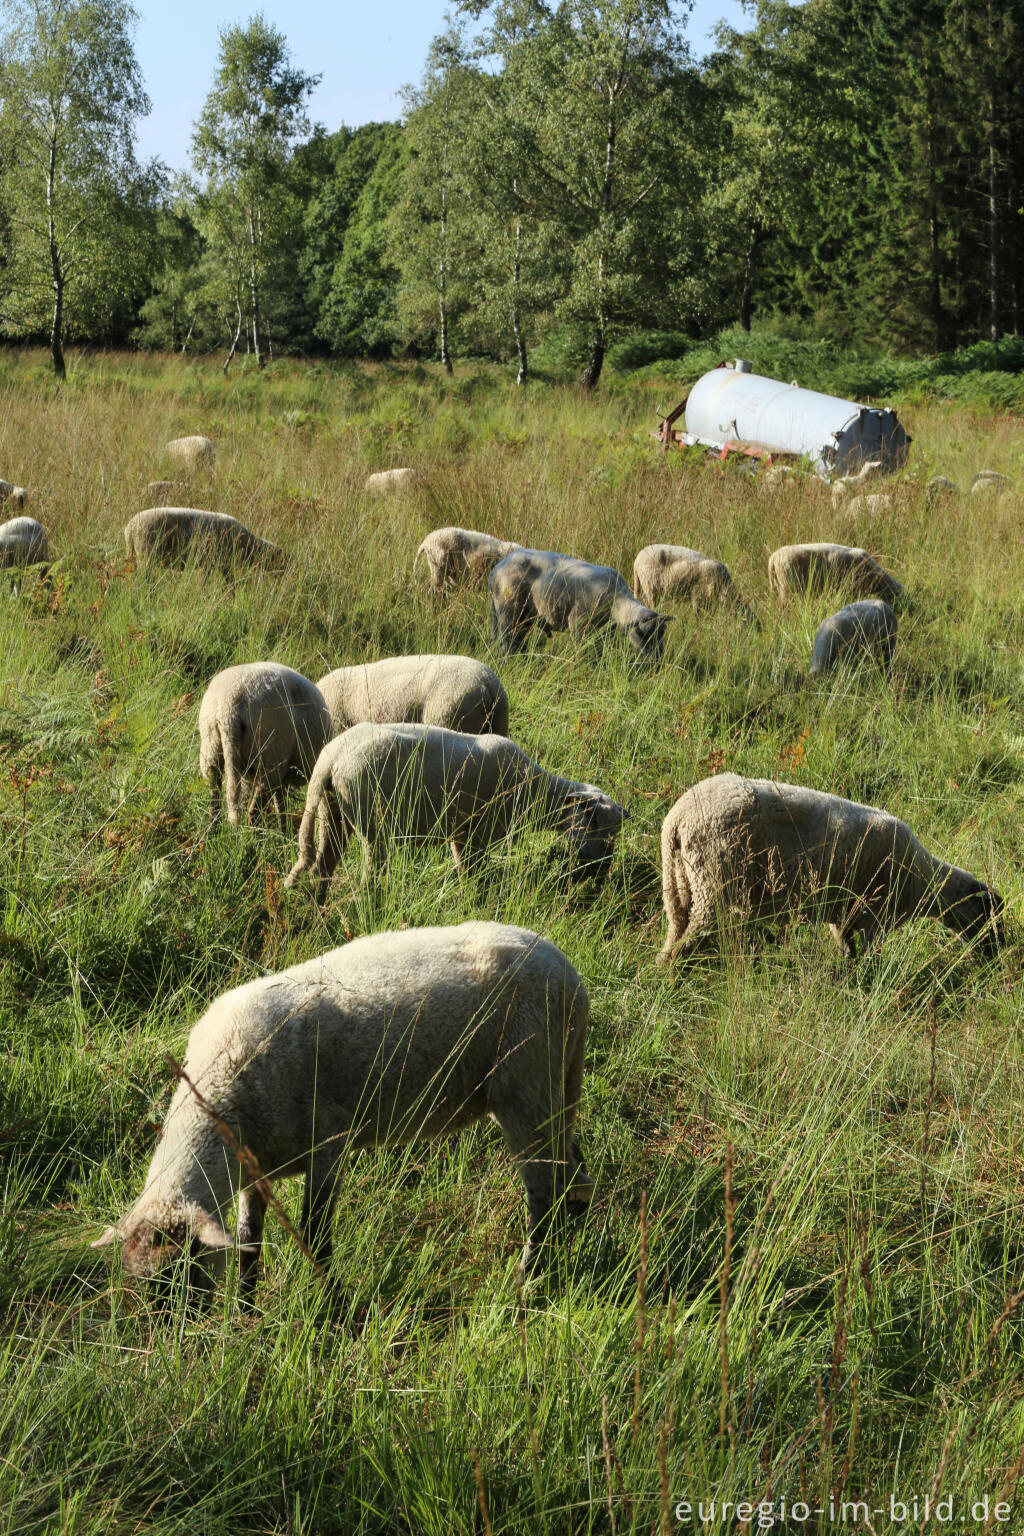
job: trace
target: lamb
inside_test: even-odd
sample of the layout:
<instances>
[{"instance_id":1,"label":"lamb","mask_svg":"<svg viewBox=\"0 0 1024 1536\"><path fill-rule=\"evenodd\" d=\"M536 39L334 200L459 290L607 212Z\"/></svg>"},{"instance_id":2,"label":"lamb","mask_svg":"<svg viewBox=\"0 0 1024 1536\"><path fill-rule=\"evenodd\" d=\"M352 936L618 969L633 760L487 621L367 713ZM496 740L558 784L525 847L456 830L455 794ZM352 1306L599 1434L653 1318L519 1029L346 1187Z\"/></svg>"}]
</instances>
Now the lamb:
<instances>
[{"instance_id":1,"label":"lamb","mask_svg":"<svg viewBox=\"0 0 1024 1536\"><path fill-rule=\"evenodd\" d=\"M880 599L869 599L850 604L823 621L815 635L810 672L811 677L828 673L841 659L849 660L854 652L875 650L879 652L886 667L891 662L897 631L897 618L890 605Z\"/></svg>"},{"instance_id":2,"label":"lamb","mask_svg":"<svg viewBox=\"0 0 1024 1536\"><path fill-rule=\"evenodd\" d=\"M666 815L661 833L663 890L669 929L659 963L667 964L679 953L691 950L714 930L719 911L738 908L749 919L803 912L812 921L829 923L834 939L846 957L855 958L858 932L866 943L917 916L934 917L968 940L978 939L987 955L995 953L1001 938L1001 898L983 882L929 854L904 823L885 811L798 786L724 773L704 780L683 794Z\"/></svg>"},{"instance_id":3,"label":"lamb","mask_svg":"<svg viewBox=\"0 0 1024 1536\"><path fill-rule=\"evenodd\" d=\"M773 552L768 561L769 590L780 599L802 591L816 591L826 588L845 587L853 597L880 597L892 603L902 596L902 585L881 567L864 549L829 543L812 543L781 547Z\"/></svg>"},{"instance_id":4,"label":"lamb","mask_svg":"<svg viewBox=\"0 0 1024 1536\"><path fill-rule=\"evenodd\" d=\"M258 662L233 666L218 673L208 685L201 702L198 721L200 740L199 769L211 790L211 817L220 815L222 784L226 795L228 821L233 828L241 825L243 809L252 797L263 807L269 802L281 819L280 790L297 779L306 780L331 733L330 713L318 688L298 672L277 663Z\"/></svg>"},{"instance_id":5,"label":"lamb","mask_svg":"<svg viewBox=\"0 0 1024 1536\"><path fill-rule=\"evenodd\" d=\"M639 661L656 661L663 655L665 626L669 619L636 600L619 571L553 552L519 549L506 556L490 572L489 583L492 611L492 636L504 652L522 649L534 624L546 634L567 629L577 639L589 630L611 624L627 638Z\"/></svg>"},{"instance_id":6,"label":"lamb","mask_svg":"<svg viewBox=\"0 0 1024 1536\"><path fill-rule=\"evenodd\" d=\"M0 524L0 568L33 564L47 560L49 556L48 538L46 531L38 521L29 517L18 517Z\"/></svg>"},{"instance_id":7,"label":"lamb","mask_svg":"<svg viewBox=\"0 0 1024 1536\"><path fill-rule=\"evenodd\" d=\"M663 596L678 595L701 607L731 606L749 614L736 590L730 573L725 564L686 547L661 544L645 546L638 554L633 565L633 588L641 602L651 607Z\"/></svg>"},{"instance_id":8,"label":"lamb","mask_svg":"<svg viewBox=\"0 0 1024 1536\"><path fill-rule=\"evenodd\" d=\"M495 673L478 660L458 655L415 655L389 658L369 664L339 668L319 680L318 686L326 702L335 736L358 722L418 722L473 734L491 733L508 736L509 710L507 693Z\"/></svg>"},{"instance_id":9,"label":"lamb","mask_svg":"<svg viewBox=\"0 0 1024 1536\"><path fill-rule=\"evenodd\" d=\"M438 594L462 580L482 584L492 567L510 553L521 548L518 544L484 533L451 526L432 530L421 542L413 562L414 575L421 556L426 559L433 590Z\"/></svg>"},{"instance_id":10,"label":"lamb","mask_svg":"<svg viewBox=\"0 0 1024 1536\"><path fill-rule=\"evenodd\" d=\"M24 507L28 499L28 493L25 488L0 479L0 506L10 502L12 506L20 509Z\"/></svg>"},{"instance_id":11,"label":"lamb","mask_svg":"<svg viewBox=\"0 0 1024 1536\"><path fill-rule=\"evenodd\" d=\"M143 511L133 516L123 530L127 552L141 564L151 562L180 567L192 556L206 565L219 567L228 578L237 566L260 565L276 570L283 566L286 557L279 546L254 534L236 519L225 514L195 509L163 506Z\"/></svg>"},{"instance_id":12,"label":"lamb","mask_svg":"<svg viewBox=\"0 0 1024 1536\"><path fill-rule=\"evenodd\" d=\"M383 471L370 475L365 482L364 491L380 495L392 490L402 490L410 488L418 478L415 469L405 467Z\"/></svg>"},{"instance_id":13,"label":"lamb","mask_svg":"<svg viewBox=\"0 0 1024 1536\"><path fill-rule=\"evenodd\" d=\"M239 1287L247 1296L257 1277L266 1203L264 1188L246 1181L198 1095L252 1154L267 1179L306 1175L301 1230L314 1258L325 1267L331 1255L331 1211L348 1157L361 1149L450 1135L490 1115L500 1125L526 1188L529 1232L520 1267L524 1274L537 1264L558 1206L584 1208L594 1190L573 1135L581 1091L589 1002L585 985L562 951L532 931L491 922L469 922L456 926L413 929L365 936L319 957L234 988L218 998L191 1030L180 1079L140 1195L126 1215L91 1245L97 1249L120 1241L125 1267L137 1277L155 1277L175 1255L188 1254L191 1282L204 1278L194 1259L204 1249L216 1253L239 1245ZM234 1191L239 1193L235 1239L225 1226Z\"/></svg>"},{"instance_id":14,"label":"lamb","mask_svg":"<svg viewBox=\"0 0 1024 1536\"><path fill-rule=\"evenodd\" d=\"M212 465L215 451L212 441L204 436L195 435L175 439L165 443L165 457L181 465L188 473Z\"/></svg>"},{"instance_id":15,"label":"lamb","mask_svg":"<svg viewBox=\"0 0 1024 1536\"><path fill-rule=\"evenodd\" d=\"M366 876L382 872L390 838L449 842L459 874L465 873L465 857L475 857L522 822L534 808L541 819L567 837L572 867L578 872L603 878L610 864L616 836L626 812L597 787L550 774L507 738L496 735L470 735L428 725L363 723L350 728L325 746L310 778L299 835L299 856L284 885L292 889L304 871L312 869L317 899L322 903L349 834L354 830L363 842Z\"/></svg>"}]
</instances>

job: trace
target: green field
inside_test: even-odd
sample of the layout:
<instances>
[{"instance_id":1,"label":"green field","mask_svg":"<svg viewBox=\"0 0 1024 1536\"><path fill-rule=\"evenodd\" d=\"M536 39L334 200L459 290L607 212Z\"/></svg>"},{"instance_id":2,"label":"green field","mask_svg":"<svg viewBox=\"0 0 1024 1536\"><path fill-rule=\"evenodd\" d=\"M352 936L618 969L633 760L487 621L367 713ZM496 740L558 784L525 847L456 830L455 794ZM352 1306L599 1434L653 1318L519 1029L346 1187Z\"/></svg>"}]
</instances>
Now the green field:
<instances>
[{"instance_id":1,"label":"green field","mask_svg":"<svg viewBox=\"0 0 1024 1536\"><path fill-rule=\"evenodd\" d=\"M838 1528L816 1509L864 1499L873 1531L897 1529L888 1502L949 1499L959 1529L1014 1529L1024 1448L1024 1307L1021 813L1024 808L1024 500L961 497L936 514L924 504L927 477L999 469L1024 487L1024 420L935 403L903 411L915 443L891 513L850 521L816 484L766 497L736 468L659 452L647 434L683 388L645 379L589 399L554 384L517 391L497 369L277 364L264 376L189 360L74 359L67 388L54 388L42 354L0 354L0 476L28 486L56 564L0 586L0 1532L237 1533L645 1532L680 1529L675 1505L705 1503L704 1530L737 1528L709 1504L750 1500L788 1531ZM525 1230L522 1190L496 1128L356 1160L341 1193L330 1279L319 1279L272 1215L254 1312L239 1313L230 1282L205 1315L161 1317L116 1262L87 1245L137 1194L190 1025L224 989L376 930L478 917L523 924L554 939L584 976L593 1004L579 1136L597 1190L592 1210L521 1298L513 1277ZM362 887L359 846L350 847L321 913L304 890L283 895L302 797L292 795L289 828L208 829L208 797L197 770L197 704L213 673L241 660L278 659L312 677L358 659L429 650L472 653L497 667L511 696L511 735L549 768L595 782L631 809L604 888L565 887L542 837L500 846L462 883L446 851L394 851L384 881ZM1007 901L1007 946L988 963L936 924L909 924L852 966L823 930L794 924L773 940L728 930L718 950L661 972L660 820L683 789L723 767L829 790L894 811L938 854L992 881ZM677 610L662 668L637 676L613 640L576 650L564 634L504 663L492 654L485 592L434 599L410 570L422 534L450 522L631 569L636 550L652 540L688 544L726 561L761 626ZM892 675L869 663L814 685L806 674L816 624L839 602L769 603L765 561L778 544L814 539L865 544L907 587ZM291 553L280 576L133 570L120 539L169 438L196 431L216 440L216 467L190 500L235 515ZM406 463L423 471L408 497L367 499L366 473Z\"/></svg>"}]
</instances>

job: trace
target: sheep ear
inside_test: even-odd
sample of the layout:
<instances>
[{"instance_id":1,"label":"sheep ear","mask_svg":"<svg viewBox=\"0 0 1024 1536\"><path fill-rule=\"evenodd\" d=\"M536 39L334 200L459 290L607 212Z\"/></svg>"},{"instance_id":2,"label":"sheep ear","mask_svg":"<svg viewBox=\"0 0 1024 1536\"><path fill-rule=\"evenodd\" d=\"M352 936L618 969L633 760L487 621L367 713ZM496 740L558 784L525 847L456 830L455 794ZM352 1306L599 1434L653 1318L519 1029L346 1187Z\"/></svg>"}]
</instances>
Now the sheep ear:
<instances>
[{"instance_id":1,"label":"sheep ear","mask_svg":"<svg viewBox=\"0 0 1024 1536\"><path fill-rule=\"evenodd\" d=\"M236 1246L234 1238L215 1217L208 1216L190 1223L192 1234L201 1245L212 1250L222 1250L231 1249ZM259 1252L259 1245L239 1243L236 1247L243 1252Z\"/></svg>"},{"instance_id":2,"label":"sheep ear","mask_svg":"<svg viewBox=\"0 0 1024 1536\"><path fill-rule=\"evenodd\" d=\"M89 1246L94 1249L101 1249L111 1245L118 1240L120 1235L116 1226L108 1226L101 1236L97 1239L91 1242Z\"/></svg>"}]
</instances>

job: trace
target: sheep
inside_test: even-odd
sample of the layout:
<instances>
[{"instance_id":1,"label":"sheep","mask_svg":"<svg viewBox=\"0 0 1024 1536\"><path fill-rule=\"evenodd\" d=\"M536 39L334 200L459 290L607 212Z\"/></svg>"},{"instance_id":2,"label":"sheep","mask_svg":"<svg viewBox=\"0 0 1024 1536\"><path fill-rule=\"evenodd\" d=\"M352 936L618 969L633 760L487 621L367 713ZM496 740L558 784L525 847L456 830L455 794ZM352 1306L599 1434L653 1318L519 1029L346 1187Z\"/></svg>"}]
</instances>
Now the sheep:
<instances>
[{"instance_id":1,"label":"sheep","mask_svg":"<svg viewBox=\"0 0 1024 1536\"><path fill-rule=\"evenodd\" d=\"M986 496L992 494L997 494L1006 490L1010 484L1009 478L1005 475L991 470L983 470L974 476L971 483L971 496Z\"/></svg>"},{"instance_id":2,"label":"sheep","mask_svg":"<svg viewBox=\"0 0 1024 1536\"><path fill-rule=\"evenodd\" d=\"M49 556L48 538L46 531L38 521L29 517L18 517L0 524L0 568L33 564L47 560Z\"/></svg>"},{"instance_id":3,"label":"sheep","mask_svg":"<svg viewBox=\"0 0 1024 1536\"><path fill-rule=\"evenodd\" d=\"M141 1194L124 1217L91 1244L96 1249L120 1241L123 1263L136 1277L155 1278L171 1258L186 1253L191 1284L204 1279L197 1255L239 1247L239 1287L247 1299L257 1276L266 1204L266 1185L249 1181L220 1135L215 1115L268 1178L306 1176L300 1229L311 1254L325 1268L331 1256L331 1212L349 1155L362 1149L450 1135L490 1115L501 1127L527 1192L528 1235L520 1266L523 1276L537 1265L559 1205L582 1211L594 1191L573 1133L581 1092L589 1002L585 984L562 951L532 931L491 922L377 933L222 994L191 1029L182 1070ZM239 1196L235 1238L225 1226L234 1192Z\"/></svg>"},{"instance_id":4,"label":"sheep","mask_svg":"<svg viewBox=\"0 0 1024 1536\"><path fill-rule=\"evenodd\" d=\"M163 505L168 504L166 499L188 494L188 485L186 481L158 480L148 483L144 488L144 493L148 502L155 505L158 501Z\"/></svg>"},{"instance_id":5,"label":"sheep","mask_svg":"<svg viewBox=\"0 0 1024 1536\"><path fill-rule=\"evenodd\" d=\"M488 534L456 527L444 527L433 530L425 536L418 548L413 563L414 576L421 556L426 559L433 591L438 594L463 579L481 585L492 567L510 553L521 548L518 544L500 539Z\"/></svg>"},{"instance_id":6,"label":"sheep","mask_svg":"<svg viewBox=\"0 0 1024 1536\"><path fill-rule=\"evenodd\" d=\"M947 499L959 496L959 488L953 481L944 476L937 475L930 478L927 484L925 493L926 505L930 508L934 508Z\"/></svg>"},{"instance_id":7,"label":"sheep","mask_svg":"<svg viewBox=\"0 0 1024 1536\"><path fill-rule=\"evenodd\" d=\"M195 509L163 506L142 511L131 518L123 530L127 552L141 564L151 562L181 567L192 555L208 566L218 566L227 577L239 566L260 564L271 569L280 569L286 559L279 546L254 534L236 519L225 514Z\"/></svg>"},{"instance_id":8,"label":"sheep","mask_svg":"<svg viewBox=\"0 0 1024 1536\"><path fill-rule=\"evenodd\" d=\"M853 596L880 597L892 603L902 595L902 585L881 567L864 549L829 543L812 543L782 547L774 551L768 561L769 590L780 599L801 591L815 591L825 588L845 587Z\"/></svg>"},{"instance_id":9,"label":"sheep","mask_svg":"<svg viewBox=\"0 0 1024 1536\"><path fill-rule=\"evenodd\" d=\"M686 547L653 543L642 549L635 558L633 569L633 589L640 601L652 608L662 596L679 595L702 607L730 605L749 616L749 612L736 591L731 575L725 564Z\"/></svg>"},{"instance_id":10,"label":"sheep","mask_svg":"<svg viewBox=\"0 0 1024 1536\"><path fill-rule=\"evenodd\" d=\"M403 490L411 488L418 478L416 469L405 467L383 471L370 475L365 482L364 490L369 493L380 494L395 490Z\"/></svg>"},{"instance_id":11,"label":"sheep","mask_svg":"<svg viewBox=\"0 0 1024 1536\"><path fill-rule=\"evenodd\" d=\"M264 806L269 800L280 820L281 806L278 792L294 780L307 778L331 733L331 719L325 700L317 687L298 672L277 663L261 662L233 666L216 674L203 694L198 717L200 774L210 786L212 819L220 815L222 784L226 795L228 821L233 828L241 825L243 809L252 794Z\"/></svg>"},{"instance_id":12,"label":"sheep","mask_svg":"<svg viewBox=\"0 0 1024 1536\"><path fill-rule=\"evenodd\" d=\"M575 871L604 878L612 857L615 838L626 812L597 787L550 774L507 738L493 734L471 735L426 725L362 723L337 736L322 751L311 776L299 834L299 856L284 885L292 889L304 871L312 869L317 900L322 902L350 831L355 831L363 843L366 878L383 871L389 838L449 842L459 874L466 872L465 858L475 857L518 825L534 806L547 824L566 835Z\"/></svg>"},{"instance_id":13,"label":"sheep","mask_svg":"<svg viewBox=\"0 0 1024 1536\"><path fill-rule=\"evenodd\" d=\"M853 652L877 650L887 667L891 661L897 632L897 618L889 604L880 599L869 599L850 604L823 621L815 635L810 672L812 677L828 673L841 659L849 660Z\"/></svg>"},{"instance_id":14,"label":"sheep","mask_svg":"<svg viewBox=\"0 0 1024 1536\"><path fill-rule=\"evenodd\" d=\"M850 516L861 514L880 515L884 513L893 513L895 509L895 503L892 497L886 494L852 496L843 506L843 511Z\"/></svg>"},{"instance_id":15,"label":"sheep","mask_svg":"<svg viewBox=\"0 0 1024 1536\"><path fill-rule=\"evenodd\" d=\"M509 554L495 566L488 577L492 611L492 637L505 653L524 648L530 629L536 624L545 634L567 629L577 639L590 629L611 624L626 637L636 654L634 660L657 661L663 653L665 626L669 619L635 599L619 571L553 552L522 548Z\"/></svg>"},{"instance_id":16,"label":"sheep","mask_svg":"<svg viewBox=\"0 0 1024 1536\"><path fill-rule=\"evenodd\" d=\"M196 435L175 439L166 443L164 451L166 458L180 464L188 473L212 465L215 451L211 440L203 436Z\"/></svg>"},{"instance_id":17,"label":"sheep","mask_svg":"<svg viewBox=\"0 0 1024 1536\"><path fill-rule=\"evenodd\" d=\"M750 919L802 911L812 921L829 923L834 939L846 957L856 958L856 934L867 943L915 916L935 917L966 939L979 938L987 955L995 952L1001 939L1001 900L984 882L928 853L905 824L887 812L804 787L724 773L704 780L679 797L665 818L661 836L663 888L668 930L660 964L694 947L713 930L720 909L738 909Z\"/></svg>"},{"instance_id":18,"label":"sheep","mask_svg":"<svg viewBox=\"0 0 1024 1536\"><path fill-rule=\"evenodd\" d=\"M336 669L320 679L317 685L329 709L334 736L359 722L418 722L473 734L491 733L508 736L509 710L507 693L495 673L477 659L456 655L415 655L390 658L367 664Z\"/></svg>"},{"instance_id":19,"label":"sheep","mask_svg":"<svg viewBox=\"0 0 1024 1536\"><path fill-rule=\"evenodd\" d=\"M12 506L20 509L25 507L29 495L25 488L0 479L0 505L4 505L9 502Z\"/></svg>"}]
</instances>

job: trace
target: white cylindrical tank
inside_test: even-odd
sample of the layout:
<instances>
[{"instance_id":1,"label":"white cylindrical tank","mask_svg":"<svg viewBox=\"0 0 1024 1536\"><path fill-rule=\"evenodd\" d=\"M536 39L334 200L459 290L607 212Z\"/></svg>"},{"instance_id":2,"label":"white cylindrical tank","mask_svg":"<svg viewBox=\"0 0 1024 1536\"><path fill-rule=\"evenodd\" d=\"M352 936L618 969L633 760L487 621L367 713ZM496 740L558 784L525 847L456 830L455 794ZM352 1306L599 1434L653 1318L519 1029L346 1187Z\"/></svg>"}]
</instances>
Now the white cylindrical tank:
<instances>
[{"instance_id":1,"label":"white cylindrical tank","mask_svg":"<svg viewBox=\"0 0 1024 1536\"><path fill-rule=\"evenodd\" d=\"M846 474L868 461L880 461L884 472L892 472L905 464L910 440L892 409L868 407L755 374L746 360L737 359L735 364L724 364L702 376L691 389L685 408L686 434L691 441L722 447L727 443L807 456L821 475Z\"/></svg>"}]
</instances>

